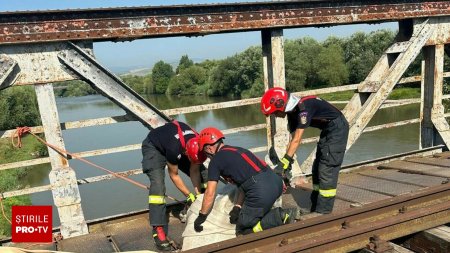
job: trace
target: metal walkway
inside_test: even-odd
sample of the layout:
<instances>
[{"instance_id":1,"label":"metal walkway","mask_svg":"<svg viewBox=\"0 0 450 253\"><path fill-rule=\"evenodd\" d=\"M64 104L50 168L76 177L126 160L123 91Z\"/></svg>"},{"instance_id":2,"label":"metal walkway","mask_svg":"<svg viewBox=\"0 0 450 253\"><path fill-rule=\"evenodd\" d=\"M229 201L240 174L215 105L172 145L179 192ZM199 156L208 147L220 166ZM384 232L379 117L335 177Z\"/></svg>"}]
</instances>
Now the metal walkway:
<instances>
[{"instance_id":1,"label":"metal walkway","mask_svg":"<svg viewBox=\"0 0 450 253\"><path fill-rule=\"evenodd\" d=\"M340 215L350 212L358 207L363 207L369 203L382 205L397 196L402 195L414 194L430 187L439 188L447 191L450 186L449 180L450 174L450 152L436 154L432 157L408 158L404 160L398 160L377 166L363 167L340 175L335 208L333 215L312 218L311 222L325 218L329 220ZM139 250L156 250L151 239L151 233L146 210L134 213L88 223L90 234L62 240L56 243L43 245L13 244L2 244L12 246L25 248L42 249L76 252L113 252ZM310 188L291 188L283 197L283 205L287 207L298 206L305 210L310 209L309 194ZM180 210L180 206L173 206L169 208L170 226L169 236L178 244L182 244L181 235L185 226L177 218ZM220 251L220 245L233 245L235 240L230 240L225 243L218 243L214 244L215 251ZM200 249L200 252L209 252L208 249ZM260 244L253 243L251 247L255 247ZM429 224L431 228L437 224ZM449 198L447 193L443 198ZM246 246L241 244L240 249ZM257 238L258 234L252 236ZM450 222L449 220L442 224Z\"/></svg>"}]
</instances>

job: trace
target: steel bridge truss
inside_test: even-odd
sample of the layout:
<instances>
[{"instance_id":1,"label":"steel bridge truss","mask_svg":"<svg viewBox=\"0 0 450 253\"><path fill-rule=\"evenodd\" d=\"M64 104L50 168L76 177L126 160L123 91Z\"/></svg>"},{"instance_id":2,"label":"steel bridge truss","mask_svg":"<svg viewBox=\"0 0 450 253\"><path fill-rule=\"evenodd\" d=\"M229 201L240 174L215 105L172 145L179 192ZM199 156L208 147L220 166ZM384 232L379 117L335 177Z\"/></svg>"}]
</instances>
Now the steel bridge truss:
<instances>
[{"instance_id":1,"label":"steel bridge truss","mask_svg":"<svg viewBox=\"0 0 450 253\"><path fill-rule=\"evenodd\" d=\"M4 13L0 13L0 90L16 85L35 85L43 128L47 141L64 150L64 143L53 90L52 83L67 80L81 79L126 111L126 120L137 120L150 129L157 127L171 119L131 89L109 70L96 61L92 48L95 41L132 39L188 35L203 35L211 33L261 30L265 89L275 86L285 87L283 28L345 24L367 22L381 22L399 20L399 32L396 43L387 49L345 108L344 113L350 123L349 148L359 137L411 63L421 51L425 52L422 70L421 133L421 148L444 144L450 148L450 129L445 117L442 103L443 89L443 61L445 45L450 38L450 1L316 1L185 6L126 8L91 10ZM66 238L88 233L83 211L75 173L69 166L68 159L49 148L51 166L50 179L54 201L59 213L62 235ZM267 119L268 131L268 146L273 146L281 158L289 139L285 119ZM301 166L295 162L292 185L304 174L310 174L314 151Z\"/></svg>"}]
</instances>

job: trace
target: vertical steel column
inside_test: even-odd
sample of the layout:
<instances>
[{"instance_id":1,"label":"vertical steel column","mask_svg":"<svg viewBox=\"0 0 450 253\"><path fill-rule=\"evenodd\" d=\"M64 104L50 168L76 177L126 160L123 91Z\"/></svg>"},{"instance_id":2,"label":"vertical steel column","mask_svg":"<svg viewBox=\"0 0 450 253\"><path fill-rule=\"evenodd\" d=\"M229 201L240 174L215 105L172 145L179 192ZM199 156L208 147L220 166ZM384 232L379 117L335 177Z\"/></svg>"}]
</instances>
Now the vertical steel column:
<instances>
[{"instance_id":1,"label":"vertical steel column","mask_svg":"<svg viewBox=\"0 0 450 253\"><path fill-rule=\"evenodd\" d=\"M267 29L261 31L262 41L263 66L264 70L264 80L265 90L274 87L279 87L286 88L285 83L285 73L284 50L284 45L283 30L279 29ZM268 148L274 146L275 150L279 157L281 157L285 154L287 145L289 141L290 135L286 127L287 125L287 118L276 118L272 116L266 120L268 125L267 138ZM300 169L296 161L293 165L293 174L300 174Z\"/></svg>"},{"instance_id":2,"label":"vertical steel column","mask_svg":"<svg viewBox=\"0 0 450 253\"><path fill-rule=\"evenodd\" d=\"M85 220L81 205L81 199L77 183L75 172L69 166L68 160L57 152L50 148L48 148L52 169L49 175L50 182L52 186L52 192L54 203L58 209L58 212L61 224L61 233L64 238L68 238L89 233ZM65 149L54 94L52 84L45 84L43 85L35 85L35 89L37 96L38 103L46 140L59 148Z\"/></svg>"},{"instance_id":3,"label":"vertical steel column","mask_svg":"<svg viewBox=\"0 0 450 253\"><path fill-rule=\"evenodd\" d=\"M423 49L424 59L422 63L421 101L421 107L420 116L421 120L420 125L421 132L420 137L420 148L424 148L442 144L444 143L439 133L434 124L434 119L440 116L445 119L443 116L444 112L444 108L442 104L443 84L444 45L440 43L439 45L424 47Z\"/></svg>"}]
</instances>

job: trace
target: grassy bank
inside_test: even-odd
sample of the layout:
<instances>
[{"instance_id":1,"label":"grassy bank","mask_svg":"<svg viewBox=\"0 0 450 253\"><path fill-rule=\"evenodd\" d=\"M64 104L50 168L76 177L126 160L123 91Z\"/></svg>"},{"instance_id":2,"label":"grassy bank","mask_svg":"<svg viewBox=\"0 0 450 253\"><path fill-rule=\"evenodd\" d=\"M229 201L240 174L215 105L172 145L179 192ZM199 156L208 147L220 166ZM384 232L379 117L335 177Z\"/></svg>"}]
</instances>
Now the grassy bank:
<instances>
[{"instance_id":1,"label":"grassy bank","mask_svg":"<svg viewBox=\"0 0 450 253\"><path fill-rule=\"evenodd\" d=\"M0 164L2 164L20 161L27 160L43 155L47 155L46 147L39 142L32 136L27 136L22 139L22 148L16 148L12 146L10 139L0 139ZM27 174L28 168L23 168L4 170L0 171L0 193L24 188L25 186L21 184L21 179ZM11 207L15 205L31 205L31 200L29 196L20 196L11 198L3 199L4 210L8 218L11 218ZM11 236L11 230L9 222L1 214L0 223L0 238Z\"/></svg>"}]
</instances>

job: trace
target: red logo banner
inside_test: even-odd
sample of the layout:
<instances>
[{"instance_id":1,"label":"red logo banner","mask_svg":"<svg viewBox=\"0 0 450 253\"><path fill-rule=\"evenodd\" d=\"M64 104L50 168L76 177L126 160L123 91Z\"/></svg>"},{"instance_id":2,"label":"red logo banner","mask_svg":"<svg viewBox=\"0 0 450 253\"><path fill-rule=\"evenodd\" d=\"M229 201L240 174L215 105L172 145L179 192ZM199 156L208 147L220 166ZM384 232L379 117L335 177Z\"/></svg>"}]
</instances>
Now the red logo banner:
<instances>
[{"instance_id":1,"label":"red logo banner","mask_svg":"<svg viewBox=\"0 0 450 253\"><path fill-rule=\"evenodd\" d=\"M12 206L12 242L52 242L52 206Z\"/></svg>"}]
</instances>

